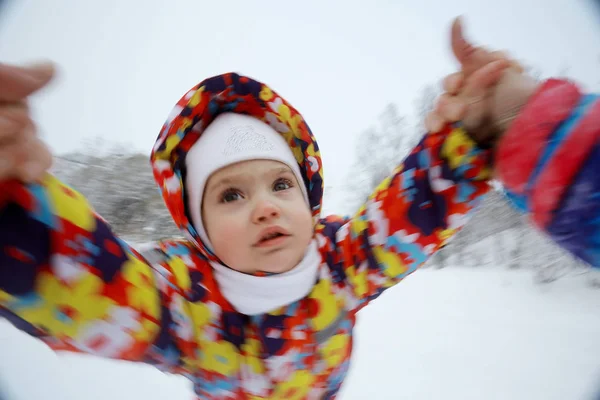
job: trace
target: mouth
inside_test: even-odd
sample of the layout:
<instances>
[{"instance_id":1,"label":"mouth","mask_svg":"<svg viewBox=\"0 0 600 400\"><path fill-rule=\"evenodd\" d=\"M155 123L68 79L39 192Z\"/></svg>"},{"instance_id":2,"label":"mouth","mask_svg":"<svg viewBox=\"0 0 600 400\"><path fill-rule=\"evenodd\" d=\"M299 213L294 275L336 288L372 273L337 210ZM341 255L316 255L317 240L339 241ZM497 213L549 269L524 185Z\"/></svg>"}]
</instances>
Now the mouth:
<instances>
[{"instance_id":1,"label":"mouth","mask_svg":"<svg viewBox=\"0 0 600 400\"><path fill-rule=\"evenodd\" d=\"M259 238L254 245L256 247L266 247L275 246L283 243L291 235L283 229L278 227L270 228L263 231L259 236Z\"/></svg>"}]
</instances>

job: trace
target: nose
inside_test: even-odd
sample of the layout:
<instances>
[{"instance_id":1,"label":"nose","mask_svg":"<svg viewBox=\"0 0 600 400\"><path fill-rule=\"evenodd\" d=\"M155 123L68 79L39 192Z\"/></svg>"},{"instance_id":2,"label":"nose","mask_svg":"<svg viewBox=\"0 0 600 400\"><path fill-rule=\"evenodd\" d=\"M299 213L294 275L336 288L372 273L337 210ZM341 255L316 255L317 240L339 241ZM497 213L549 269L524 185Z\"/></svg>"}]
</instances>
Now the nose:
<instances>
[{"instance_id":1,"label":"nose","mask_svg":"<svg viewBox=\"0 0 600 400\"><path fill-rule=\"evenodd\" d=\"M262 223L267 222L280 216L280 208L273 202L266 199L261 199L263 200L258 201L253 211L252 219L254 223Z\"/></svg>"}]
</instances>

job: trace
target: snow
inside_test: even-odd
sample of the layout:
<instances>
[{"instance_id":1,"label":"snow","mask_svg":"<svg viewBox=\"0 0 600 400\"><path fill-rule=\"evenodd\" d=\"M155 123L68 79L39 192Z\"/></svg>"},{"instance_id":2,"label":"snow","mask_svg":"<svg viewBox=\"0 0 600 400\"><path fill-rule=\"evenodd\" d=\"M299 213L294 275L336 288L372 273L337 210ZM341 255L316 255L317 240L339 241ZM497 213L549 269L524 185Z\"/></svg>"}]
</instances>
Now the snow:
<instances>
[{"instance_id":1,"label":"snow","mask_svg":"<svg viewBox=\"0 0 600 400\"><path fill-rule=\"evenodd\" d=\"M492 267L472 268L451 267L440 270L426 269L417 272L389 291L361 312L356 333L353 365L339 398L343 400L386 399L492 399L532 400L590 399L600 387L600 289L590 287L582 276L570 275L548 285L535 284L532 271ZM50 399L55 400L165 400L192 400L193 396L189 382L185 378L162 374L152 367L70 354L56 355L37 341L0 321L0 387L7 389L6 400Z\"/></svg>"}]
</instances>

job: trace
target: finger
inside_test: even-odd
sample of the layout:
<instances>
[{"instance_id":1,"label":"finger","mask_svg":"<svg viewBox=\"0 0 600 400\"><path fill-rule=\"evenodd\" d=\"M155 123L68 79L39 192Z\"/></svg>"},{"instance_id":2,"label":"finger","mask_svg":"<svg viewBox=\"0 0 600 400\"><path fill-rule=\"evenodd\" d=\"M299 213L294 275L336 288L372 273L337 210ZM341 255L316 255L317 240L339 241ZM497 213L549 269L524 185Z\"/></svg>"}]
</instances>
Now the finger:
<instances>
[{"instance_id":1,"label":"finger","mask_svg":"<svg viewBox=\"0 0 600 400\"><path fill-rule=\"evenodd\" d=\"M503 74L509 65L508 60L498 60L488 64L474 72L467 80L465 84L464 89L461 96L467 103L471 103L477 101L483 97L486 89L495 84L498 83Z\"/></svg>"},{"instance_id":2,"label":"finger","mask_svg":"<svg viewBox=\"0 0 600 400\"><path fill-rule=\"evenodd\" d=\"M441 131L444 125L444 121L438 116L436 112L431 112L425 117L425 121L424 121L427 132L436 133L440 131Z\"/></svg>"},{"instance_id":3,"label":"finger","mask_svg":"<svg viewBox=\"0 0 600 400\"><path fill-rule=\"evenodd\" d=\"M522 64L516 60L512 58L508 52L504 51L493 51L495 52L491 52L491 57L495 60L507 60L509 64L510 69L511 68L518 73L520 73L524 72L524 68Z\"/></svg>"},{"instance_id":4,"label":"finger","mask_svg":"<svg viewBox=\"0 0 600 400\"><path fill-rule=\"evenodd\" d=\"M5 144L0 147L0 181L18 177L18 165L23 159L24 154L23 149L25 140L21 139L22 140L15 140Z\"/></svg>"},{"instance_id":5,"label":"finger","mask_svg":"<svg viewBox=\"0 0 600 400\"><path fill-rule=\"evenodd\" d=\"M16 140L11 141L2 145L0 149L0 181L8 179L17 178L24 182L31 182L36 179L38 179L49 166L51 159L49 152L42 141L35 135L35 128L33 124L29 124L25 129L20 132Z\"/></svg>"},{"instance_id":6,"label":"finger","mask_svg":"<svg viewBox=\"0 0 600 400\"><path fill-rule=\"evenodd\" d=\"M27 125L32 124L29 114L29 109L25 103L10 103L6 104L0 104L0 144L17 139L19 134Z\"/></svg>"},{"instance_id":7,"label":"finger","mask_svg":"<svg viewBox=\"0 0 600 400\"><path fill-rule=\"evenodd\" d=\"M489 87L499 82L504 72L506 71L508 62L505 60L499 60L488 64L474 72L467 80L463 91L459 97L464 101L468 109L466 116L463 120L466 127L475 128L481 124L484 117L487 104L486 92Z\"/></svg>"},{"instance_id":8,"label":"finger","mask_svg":"<svg viewBox=\"0 0 600 400\"><path fill-rule=\"evenodd\" d=\"M464 83L464 74L461 72L458 72L451 74L446 77L443 82L443 90L448 93L452 95L457 94L461 90Z\"/></svg>"},{"instance_id":9,"label":"finger","mask_svg":"<svg viewBox=\"0 0 600 400\"><path fill-rule=\"evenodd\" d=\"M40 180L44 176L45 172L49 170L52 164L52 156L50 151L46 144L38 137L34 136L31 140L28 141L25 147L25 151L29 157L26 160L18 165L17 176L24 182L29 183Z\"/></svg>"},{"instance_id":10,"label":"finger","mask_svg":"<svg viewBox=\"0 0 600 400\"><path fill-rule=\"evenodd\" d=\"M521 63L515 60L509 60L509 65L511 69L518 73L523 73L525 72L525 68L524 67Z\"/></svg>"},{"instance_id":11,"label":"finger","mask_svg":"<svg viewBox=\"0 0 600 400\"><path fill-rule=\"evenodd\" d=\"M47 85L54 75L55 71L53 65L49 63L44 63L28 67L22 67L5 64L0 64L0 101L11 102L19 101L23 99Z\"/></svg>"},{"instance_id":12,"label":"finger","mask_svg":"<svg viewBox=\"0 0 600 400\"><path fill-rule=\"evenodd\" d=\"M499 61L494 58L493 52L490 51L483 47L480 46L475 48L473 52L469 55L468 59L462 67L465 75L469 76L478 70L482 68L488 64L495 61Z\"/></svg>"},{"instance_id":13,"label":"finger","mask_svg":"<svg viewBox=\"0 0 600 400\"><path fill-rule=\"evenodd\" d=\"M507 51L501 50L496 50L498 51L494 51L490 52L490 56L492 60L500 60L504 59L507 60L511 60L511 58L508 53Z\"/></svg>"},{"instance_id":14,"label":"finger","mask_svg":"<svg viewBox=\"0 0 600 400\"><path fill-rule=\"evenodd\" d=\"M456 96L442 95L439 100L435 110L438 116L442 118L445 123L450 122L454 122L459 121L465 116L467 109L467 105L464 100L461 99Z\"/></svg>"}]
</instances>

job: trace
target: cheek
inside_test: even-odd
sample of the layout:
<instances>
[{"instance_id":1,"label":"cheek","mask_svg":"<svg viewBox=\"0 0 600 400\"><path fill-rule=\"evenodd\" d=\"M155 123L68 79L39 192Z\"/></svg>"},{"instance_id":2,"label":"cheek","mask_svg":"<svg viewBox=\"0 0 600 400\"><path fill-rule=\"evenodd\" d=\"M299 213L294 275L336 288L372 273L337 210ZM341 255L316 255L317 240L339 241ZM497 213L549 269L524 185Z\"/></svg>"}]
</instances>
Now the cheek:
<instances>
[{"instance_id":1,"label":"cheek","mask_svg":"<svg viewBox=\"0 0 600 400\"><path fill-rule=\"evenodd\" d=\"M225 245L229 243L234 243L245 235L245 232L243 232L243 228L238 220L230 218L223 218L214 223L211 230L213 232L209 232L209 236L214 245L217 246L217 244L221 245Z\"/></svg>"},{"instance_id":2,"label":"cheek","mask_svg":"<svg viewBox=\"0 0 600 400\"><path fill-rule=\"evenodd\" d=\"M215 248L214 250L218 253L220 249L226 249L244 236L244 232L240 223L241 219L232 217L226 213L221 213L218 215L214 215L206 221L206 227L208 236L212 244Z\"/></svg>"},{"instance_id":3,"label":"cheek","mask_svg":"<svg viewBox=\"0 0 600 400\"><path fill-rule=\"evenodd\" d=\"M303 211L295 214L294 220L294 224L298 230L301 234L303 239L305 239L308 243L312 239L314 232L312 217L310 210L306 209L301 210Z\"/></svg>"},{"instance_id":4,"label":"cheek","mask_svg":"<svg viewBox=\"0 0 600 400\"><path fill-rule=\"evenodd\" d=\"M209 235L215 253L226 265L240 265L245 258L245 246L240 245L246 240L247 235L242 226L233 219L228 219L224 218L219 220L213 230Z\"/></svg>"}]
</instances>

